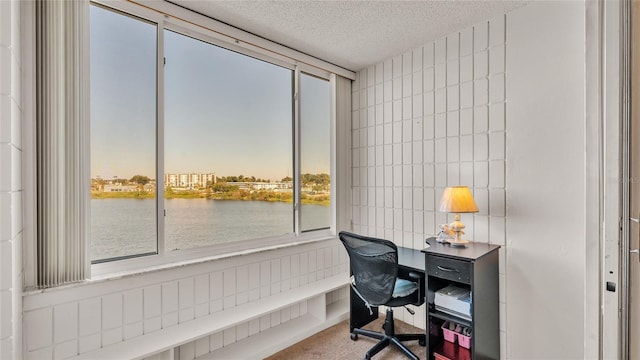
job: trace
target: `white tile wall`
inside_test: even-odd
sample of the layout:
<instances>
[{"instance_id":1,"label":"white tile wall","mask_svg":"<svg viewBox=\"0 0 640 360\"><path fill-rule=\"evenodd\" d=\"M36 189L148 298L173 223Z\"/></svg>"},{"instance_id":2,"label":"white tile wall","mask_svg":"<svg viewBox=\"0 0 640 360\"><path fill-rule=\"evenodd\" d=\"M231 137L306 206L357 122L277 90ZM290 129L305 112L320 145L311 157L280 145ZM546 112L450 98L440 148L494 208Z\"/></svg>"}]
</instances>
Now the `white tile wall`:
<instances>
[{"instance_id":1,"label":"white tile wall","mask_svg":"<svg viewBox=\"0 0 640 360\"><path fill-rule=\"evenodd\" d=\"M21 258L22 236L22 187L21 183L22 133L22 108L20 92L21 67L20 28L19 17L21 5L19 1L0 1L0 8L0 358L5 359L22 358L21 336L22 330L22 267ZM50 338L42 338L43 343L50 342Z\"/></svg>"},{"instance_id":2,"label":"white tile wall","mask_svg":"<svg viewBox=\"0 0 640 360\"><path fill-rule=\"evenodd\" d=\"M271 251L188 267L115 280L99 284L79 285L67 290L54 289L44 293L29 295L25 304L25 327L27 358L48 359L81 353L169 327L294 288L328 277L347 272L347 256L338 240L328 240L321 242L293 247L283 251ZM184 345L179 348L180 359L191 359L261 332L307 313L307 303L303 302L240 325ZM328 303L340 300L346 296L344 291L327 294Z\"/></svg>"},{"instance_id":3,"label":"white tile wall","mask_svg":"<svg viewBox=\"0 0 640 360\"><path fill-rule=\"evenodd\" d=\"M386 237L399 245L420 248L424 238L438 233L438 225L452 221L453 217L436 211L442 192L447 185L467 185L471 187L480 212L474 215L462 214L462 220L467 226L466 237L478 242L486 242L506 246L505 231L505 172L506 154L505 143L507 127L505 80L506 16L501 16L436 40L358 72L352 87L353 169L353 213L354 231L369 235ZM501 332L505 334L505 298L501 298ZM504 277L504 251L501 250L500 274ZM420 318L404 316L406 321L420 325ZM388 111L373 111L380 106Z\"/></svg>"}]
</instances>

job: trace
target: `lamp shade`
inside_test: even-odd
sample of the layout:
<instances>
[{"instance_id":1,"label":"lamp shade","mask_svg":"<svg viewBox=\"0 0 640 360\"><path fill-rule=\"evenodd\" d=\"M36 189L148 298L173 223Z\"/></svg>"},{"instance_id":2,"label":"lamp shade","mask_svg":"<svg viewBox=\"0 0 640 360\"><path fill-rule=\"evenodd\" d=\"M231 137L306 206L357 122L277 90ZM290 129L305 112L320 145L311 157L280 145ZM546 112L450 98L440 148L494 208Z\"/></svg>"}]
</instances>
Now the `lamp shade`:
<instances>
[{"instance_id":1,"label":"lamp shade","mask_svg":"<svg viewBox=\"0 0 640 360\"><path fill-rule=\"evenodd\" d=\"M452 187L447 187L444 191L440 203L439 210L440 212L461 213L471 213L479 211L470 190L467 186L454 186Z\"/></svg>"}]
</instances>

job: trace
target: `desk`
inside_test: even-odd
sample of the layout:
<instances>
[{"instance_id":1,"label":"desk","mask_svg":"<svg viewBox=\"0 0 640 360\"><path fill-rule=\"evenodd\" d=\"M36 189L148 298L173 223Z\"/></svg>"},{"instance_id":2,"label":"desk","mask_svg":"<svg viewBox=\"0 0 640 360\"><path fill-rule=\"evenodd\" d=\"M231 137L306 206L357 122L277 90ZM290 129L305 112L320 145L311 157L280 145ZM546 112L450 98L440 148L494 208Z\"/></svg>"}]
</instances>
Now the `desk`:
<instances>
[{"instance_id":1,"label":"desk","mask_svg":"<svg viewBox=\"0 0 640 360\"><path fill-rule=\"evenodd\" d=\"M433 353L437 352L450 358L463 359L500 359L499 312L499 265L498 252L499 246L482 243L470 243L465 247L453 247L449 245L430 241L431 246L423 250L425 255L427 296L426 301L427 306L426 323L430 333L427 337L427 352L429 360L433 358ZM450 284L471 291L471 318L464 318L436 309L434 302L434 293ZM448 321L470 328L472 332L470 349L444 341L441 326Z\"/></svg>"},{"instance_id":2,"label":"desk","mask_svg":"<svg viewBox=\"0 0 640 360\"><path fill-rule=\"evenodd\" d=\"M499 299L498 254L499 246L481 243L470 243L465 247L452 247L447 244L437 243L434 238L429 240L430 246L422 251L398 246L399 277L407 277L409 272L417 272L425 275L425 282L420 287L420 296L424 298L427 305L426 317L427 349L428 359L434 359L433 352L444 353L443 345L454 346L454 351L467 354L459 358L474 359L500 359L499 338ZM435 310L434 297L435 292L451 284L469 289L472 293L472 316L469 320ZM471 346L470 350L445 342L440 328L445 321L452 321L472 328ZM377 308L372 307L373 315L364 304L364 302L351 290L351 304L350 329L362 327L379 317Z\"/></svg>"}]
</instances>

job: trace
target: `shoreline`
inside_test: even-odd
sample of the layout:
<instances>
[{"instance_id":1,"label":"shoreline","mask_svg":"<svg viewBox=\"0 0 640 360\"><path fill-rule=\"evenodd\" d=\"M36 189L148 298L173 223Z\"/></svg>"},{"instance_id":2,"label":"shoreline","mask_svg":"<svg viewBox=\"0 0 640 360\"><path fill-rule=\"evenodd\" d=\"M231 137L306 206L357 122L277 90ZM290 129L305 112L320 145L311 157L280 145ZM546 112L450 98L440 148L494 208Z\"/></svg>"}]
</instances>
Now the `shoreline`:
<instances>
[{"instance_id":1,"label":"shoreline","mask_svg":"<svg viewBox=\"0 0 640 360\"><path fill-rule=\"evenodd\" d=\"M258 193L238 192L218 194L207 192L190 191L178 192L170 191L172 192L165 192L165 199L200 199L230 201L255 201L292 203L293 201L291 193L257 192ZM91 200L112 199L156 199L155 192L144 192L140 191L132 192L103 192L91 191ZM315 205L326 206L330 206L330 195L326 194L318 195L312 195L302 194L301 203L306 205L310 204Z\"/></svg>"}]
</instances>

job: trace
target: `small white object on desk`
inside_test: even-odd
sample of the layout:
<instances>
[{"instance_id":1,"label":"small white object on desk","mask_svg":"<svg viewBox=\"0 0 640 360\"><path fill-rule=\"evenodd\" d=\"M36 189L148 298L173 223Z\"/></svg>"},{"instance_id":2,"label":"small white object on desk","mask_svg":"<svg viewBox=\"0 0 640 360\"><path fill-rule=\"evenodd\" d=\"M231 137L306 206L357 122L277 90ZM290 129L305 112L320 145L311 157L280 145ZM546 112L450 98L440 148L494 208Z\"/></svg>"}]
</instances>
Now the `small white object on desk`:
<instances>
[{"instance_id":1,"label":"small white object on desk","mask_svg":"<svg viewBox=\"0 0 640 360\"><path fill-rule=\"evenodd\" d=\"M440 227L440 231L436 240L441 243L447 243L449 239L454 239L456 238L456 234L453 230L449 228L449 225L445 224L441 224Z\"/></svg>"}]
</instances>

